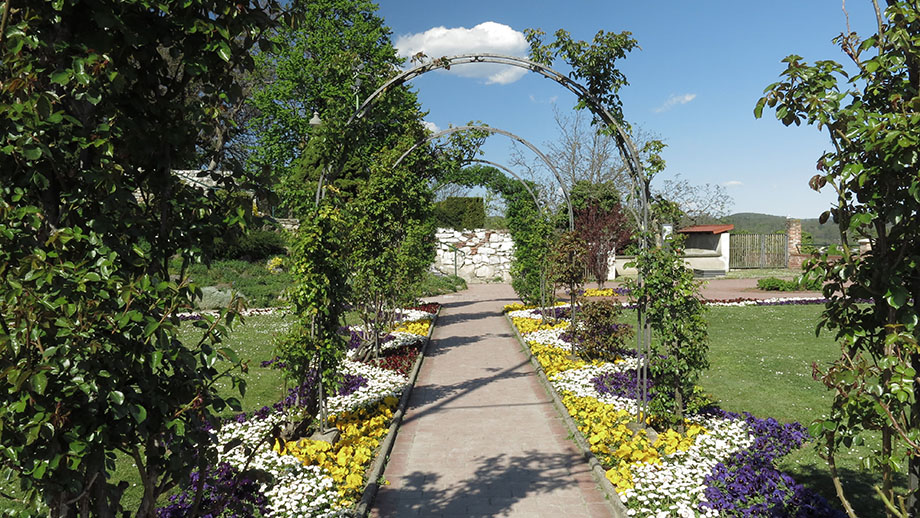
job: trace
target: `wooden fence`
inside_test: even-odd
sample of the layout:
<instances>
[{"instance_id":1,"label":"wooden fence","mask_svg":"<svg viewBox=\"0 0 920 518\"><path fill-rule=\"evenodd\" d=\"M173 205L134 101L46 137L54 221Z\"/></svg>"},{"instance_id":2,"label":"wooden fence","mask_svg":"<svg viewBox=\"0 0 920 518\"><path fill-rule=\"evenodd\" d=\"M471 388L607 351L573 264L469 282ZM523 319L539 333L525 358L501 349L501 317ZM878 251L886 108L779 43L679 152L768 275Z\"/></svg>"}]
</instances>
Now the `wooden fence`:
<instances>
[{"instance_id":1,"label":"wooden fence","mask_svg":"<svg viewBox=\"0 0 920 518\"><path fill-rule=\"evenodd\" d=\"M787 238L786 234L732 234L730 238L730 268L786 268L788 263Z\"/></svg>"}]
</instances>

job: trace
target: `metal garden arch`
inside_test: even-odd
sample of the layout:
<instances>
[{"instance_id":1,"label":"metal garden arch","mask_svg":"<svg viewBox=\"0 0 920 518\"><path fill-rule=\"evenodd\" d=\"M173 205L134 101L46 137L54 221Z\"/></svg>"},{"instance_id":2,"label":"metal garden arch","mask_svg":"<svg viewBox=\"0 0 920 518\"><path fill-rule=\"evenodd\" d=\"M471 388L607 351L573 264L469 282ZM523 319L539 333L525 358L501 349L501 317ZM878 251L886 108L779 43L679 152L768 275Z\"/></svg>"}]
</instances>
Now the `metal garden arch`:
<instances>
[{"instance_id":1,"label":"metal garden arch","mask_svg":"<svg viewBox=\"0 0 920 518\"><path fill-rule=\"evenodd\" d=\"M465 125L453 127L434 133L425 138L418 141L406 151L394 162L393 167L395 167L413 151L427 142L448 135L462 131L478 130L503 135L523 144L536 154L550 169L554 175L562 190L567 205L570 230L574 230L574 216L573 209L568 191L557 170L548 157L535 146L528 141L519 136L507 131L493 127L480 125L474 126ZM536 196L534 194L523 180L515 174L510 173L516 178L522 182L534 198L535 204L539 207Z\"/></svg>"},{"instance_id":2,"label":"metal garden arch","mask_svg":"<svg viewBox=\"0 0 920 518\"><path fill-rule=\"evenodd\" d=\"M532 71L556 82L575 94L588 108L597 117L614 133L616 144L622 158L627 163L636 196L639 202L639 211L635 214L640 233L639 244L641 251L648 248L648 234L649 204L647 188L648 184L637 148L622 126L593 94L587 88L548 66L520 57L486 53L464 54L438 58L402 72L387 81L360 104L355 112L346 123L346 127L355 120L362 117L373 102L385 92L430 71L441 69L448 69L452 66L477 63L503 64ZM640 357L648 357L648 348L650 344L650 330L645 319L645 301L640 299L637 307L639 330L637 337L637 352ZM638 383L641 392L637 404L637 419L641 425L644 421L646 413L647 387L647 371L645 362L640 362L637 371ZM317 188L317 200L319 199L323 181L322 173ZM638 281L641 285L643 281L641 272Z\"/></svg>"}]
</instances>

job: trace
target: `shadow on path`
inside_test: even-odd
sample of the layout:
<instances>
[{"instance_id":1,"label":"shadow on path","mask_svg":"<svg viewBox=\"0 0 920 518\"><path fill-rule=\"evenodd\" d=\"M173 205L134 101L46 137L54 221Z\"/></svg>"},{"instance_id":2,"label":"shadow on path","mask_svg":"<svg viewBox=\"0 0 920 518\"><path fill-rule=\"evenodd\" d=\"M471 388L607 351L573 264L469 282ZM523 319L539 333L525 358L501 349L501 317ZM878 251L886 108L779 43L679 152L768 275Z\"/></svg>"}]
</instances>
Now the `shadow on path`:
<instances>
[{"instance_id":1,"label":"shadow on path","mask_svg":"<svg viewBox=\"0 0 920 518\"><path fill-rule=\"evenodd\" d=\"M526 371L516 372L523 367L530 364L530 360L525 360L516 365L505 369L491 368L486 369L496 373L489 376L468 379L459 383L448 385L428 385L416 387L410 397L409 407L418 410L410 413L403 419L403 425L425 416L439 411L448 404L469 393L482 388L493 382L503 380L528 377L535 374ZM539 402L544 405L547 402Z\"/></svg>"},{"instance_id":2,"label":"shadow on path","mask_svg":"<svg viewBox=\"0 0 920 518\"><path fill-rule=\"evenodd\" d=\"M406 474L399 482L399 487L386 486L377 497L376 510L380 517L423 516L509 516L514 507L530 495L550 493L576 484L570 476L574 471L584 470L585 466L571 455L557 453L551 454L534 451L526 451L518 455L503 454L487 457L474 457L475 476L457 483L446 483L443 476L432 472L417 470ZM518 508L514 512L544 514L557 504L539 504L540 509ZM564 516L566 500L559 500L559 516Z\"/></svg>"}]
</instances>

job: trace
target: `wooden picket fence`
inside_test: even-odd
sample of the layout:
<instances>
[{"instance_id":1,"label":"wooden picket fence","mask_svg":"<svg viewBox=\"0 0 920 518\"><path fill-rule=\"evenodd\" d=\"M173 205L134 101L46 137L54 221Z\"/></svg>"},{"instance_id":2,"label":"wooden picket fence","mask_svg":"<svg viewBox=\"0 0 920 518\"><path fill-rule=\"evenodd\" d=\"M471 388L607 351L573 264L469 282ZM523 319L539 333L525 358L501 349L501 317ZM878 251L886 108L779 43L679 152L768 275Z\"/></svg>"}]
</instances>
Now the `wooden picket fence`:
<instances>
[{"instance_id":1,"label":"wooden picket fence","mask_svg":"<svg viewBox=\"0 0 920 518\"><path fill-rule=\"evenodd\" d=\"M730 238L730 268L786 268L788 263L787 239L786 234L732 234Z\"/></svg>"}]
</instances>

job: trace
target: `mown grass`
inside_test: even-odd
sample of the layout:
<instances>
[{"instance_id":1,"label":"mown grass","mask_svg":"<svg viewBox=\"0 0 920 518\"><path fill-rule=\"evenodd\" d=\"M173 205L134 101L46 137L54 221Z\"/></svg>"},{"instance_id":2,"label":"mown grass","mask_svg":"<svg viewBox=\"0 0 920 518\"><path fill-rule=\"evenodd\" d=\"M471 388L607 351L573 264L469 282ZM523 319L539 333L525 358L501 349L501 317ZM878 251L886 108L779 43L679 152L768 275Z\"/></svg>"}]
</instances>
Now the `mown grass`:
<instances>
[{"instance_id":1,"label":"mown grass","mask_svg":"<svg viewBox=\"0 0 920 518\"><path fill-rule=\"evenodd\" d=\"M724 278L729 279L756 279L770 277L775 277L785 279L792 279L802 274L801 270L794 270L783 268L753 268L751 269L733 269L726 273Z\"/></svg>"},{"instance_id":2,"label":"mown grass","mask_svg":"<svg viewBox=\"0 0 920 518\"><path fill-rule=\"evenodd\" d=\"M833 397L820 381L812 378L812 363L824 368L839 356L840 350L831 333L824 331L816 338L815 330L823 305L801 306L731 307L712 307L707 313L710 340L709 359L712 367L701 378L701 386L726 410L738 412L747 411L759 417L773 417L784 422L797 421L805 425L828 413ZM880 478L862 466L863 460L870 452L867 447L853 449L838 459L837 464L848 498L860 516L879 516L882 512L882 503L871 487L881 483ZM812 442L781 460L778 468L788 473L798 482L817 491L834 504L840 507L825 461L819 457ZM906 486L906 477L902 475L895 480L902 491ZM878 445L880 439L875 434L868 442Z\"/></svg>"}]
</instances>

